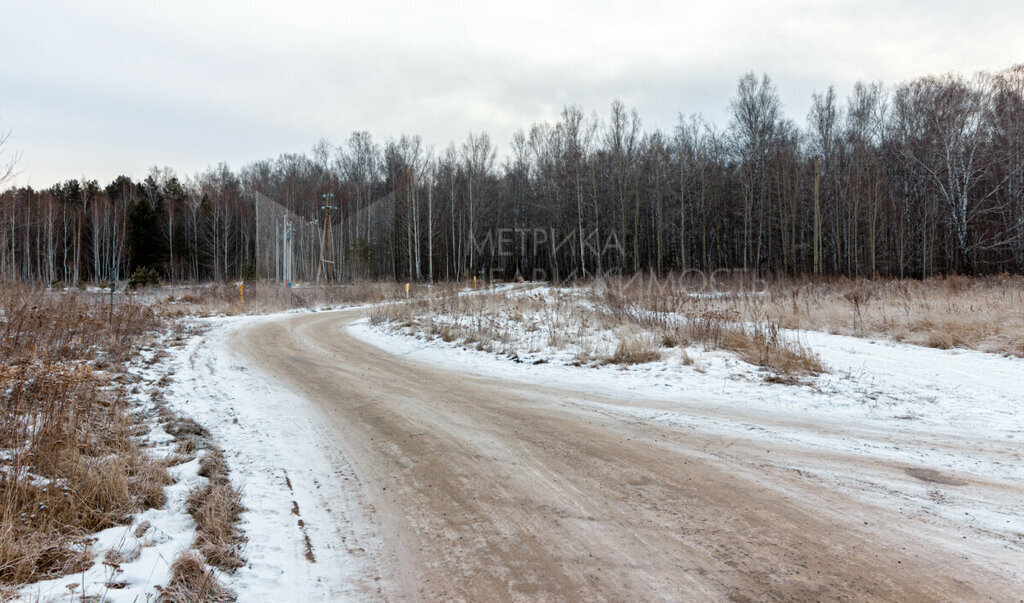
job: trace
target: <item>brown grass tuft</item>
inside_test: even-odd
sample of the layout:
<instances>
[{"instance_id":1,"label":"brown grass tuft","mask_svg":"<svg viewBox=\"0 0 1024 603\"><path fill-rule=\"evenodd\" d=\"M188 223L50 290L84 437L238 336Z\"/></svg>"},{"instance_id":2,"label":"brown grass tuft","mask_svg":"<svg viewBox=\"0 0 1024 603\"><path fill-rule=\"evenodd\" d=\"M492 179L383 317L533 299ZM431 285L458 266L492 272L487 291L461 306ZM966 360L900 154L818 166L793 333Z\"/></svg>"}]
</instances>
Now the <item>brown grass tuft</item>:
<instances>
[{"instance_id":1,"label":"brown grass tuft","mask_svg":"<svg viewBox=\"0 0 1024 603\"><path fill-rule=\"evenodd\" d=\"M618 343L614 353L608 359L609 363L622 365L641 364L658 360L661 358L661 352L649 339L641 336L627 335L621 338Z\"/></svg>"},{"instance_id":2,"label":"brown grass tuft","mask_svg":"<svg viewBox=\"0 0 1024 603\"><path fill-rule=\"evenodd\" d=\"M187 502L188 511L196 521L196 538L193 545L202 553L207 562L216 567L227 570L233 570L245 565L241 553L246 540L236 525L242 512L246 510L241 503L241 490L234 487L225 481L217 481L191 490Z\"/></svg>"},{"instance_id":3,"label":"brown grass tuft","mask_svg":"<svg viewBox=\"0 0 1024 603\"><path fill-rule=\"evenodd\" d=\"M200 462L199 475L215 481L225 481L228 471L227 465L222 451L216 447L206 452Z\"/></svg>"},{"instance_id":4,"label":"brown grass tuft","mask_svg":"<svg viewBox=\"0 0 1024 603\"><path fill-rule=\"evenodd\" d=\"M209 602L213 603L235 601L236 595L222 586L217 580L212 570L208 570L202 559L193 553L186 551L179 556L171 565L171 579L168 585L161 589L161 594L157 601L169 603L188 602Z\"/></svg>"},{"instance_id":5,"label":"brown grass tuft","mask_svg":"<svg viewBox=\"0 0 1024 603\"><path fill-rule=\"evenodd\" d=\"M781 337L778 327L773 325L759 325L751 328L738 328L730 329L724 339L722 348L735 353L741 360L768 370L772 373L767 380L778 382L794 382L796 377L817 374L825 371L819 358L803 345Z\"/></svg>"}]
</instances>

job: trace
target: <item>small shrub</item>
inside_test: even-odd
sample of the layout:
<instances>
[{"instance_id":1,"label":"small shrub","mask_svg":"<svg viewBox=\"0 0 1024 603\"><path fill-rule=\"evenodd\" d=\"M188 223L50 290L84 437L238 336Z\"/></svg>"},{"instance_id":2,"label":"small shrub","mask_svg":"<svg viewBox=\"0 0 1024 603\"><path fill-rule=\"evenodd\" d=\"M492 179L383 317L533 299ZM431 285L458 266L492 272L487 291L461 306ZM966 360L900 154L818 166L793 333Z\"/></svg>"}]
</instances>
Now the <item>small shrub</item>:
<instances>
[{"instance_id":1,"label":"small shrub","mask_svg":"<svg viewBox=\"0 0 1024 603\"><path fill-rule=\"evenodd\" d=\"M128 283L128 289L133 290L146 287L157 286L161 283L159 277L155 270L149 267L139 267L134 272Z\"/></svg>"}]
</instances>

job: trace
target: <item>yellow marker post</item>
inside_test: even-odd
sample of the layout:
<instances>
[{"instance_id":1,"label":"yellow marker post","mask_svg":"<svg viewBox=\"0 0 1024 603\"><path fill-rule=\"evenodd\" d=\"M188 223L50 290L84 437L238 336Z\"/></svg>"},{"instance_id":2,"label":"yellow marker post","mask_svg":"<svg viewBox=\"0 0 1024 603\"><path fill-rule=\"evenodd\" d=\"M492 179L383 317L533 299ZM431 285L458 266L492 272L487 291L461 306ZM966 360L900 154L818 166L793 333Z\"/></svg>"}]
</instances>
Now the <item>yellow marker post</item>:
<instances>
[{"instance_id":1,"label":"yellow marker post","mask_svg":"<svg viewBox=\"0 0 1024 603\"><path fill-rule=\"evenodd\" d=\"M410 283L406 283L405 288L406 297L407 299L409 298L410 288Z\"/></svg>"},{"instance_id":2,"label":"yellow marker post","mask_svg":"<svg viewBox=\"0 0 1024 603\"><path fill-rule=\"evenodd\" d=\"M244 304L244 283L239 283L240 304Z\"/></svg>"},{"instance_id":3,"label":"yellow marker post","mask_svg":"<svg viewBox=\"0 0 1024 603\"><path fill-rule=\"evenodd\" d=\"M473 281L473 288L476 289L477 289L477 278L474 274Z\"/></svg>"}]
</instances>

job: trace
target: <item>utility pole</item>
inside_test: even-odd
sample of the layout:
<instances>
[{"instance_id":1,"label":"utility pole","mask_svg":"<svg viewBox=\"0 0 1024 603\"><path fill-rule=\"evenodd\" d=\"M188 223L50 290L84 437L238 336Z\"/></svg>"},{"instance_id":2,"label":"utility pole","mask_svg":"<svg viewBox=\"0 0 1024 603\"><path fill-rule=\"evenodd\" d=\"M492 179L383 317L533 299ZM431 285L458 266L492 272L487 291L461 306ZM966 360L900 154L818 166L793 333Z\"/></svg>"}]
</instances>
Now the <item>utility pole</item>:
<instances>
[{"instance_id":1,"label":"utility pole","mask_svg":"<svg viewBox=\"0 0 1024 603\"><path fill-rule=\"evenodd\" d=\"M275 232L276 236L275 247L275 281L284 280L290 289L292 282L292 253L291 244L292 236L289 218L283 215L280 219L275 221Z\"/></svg>"},{"instance_id":2,"label":"utility pole","mask_svg":"<svg viewBox=\"0 0 1024 603\"><path fill-rule=\"evenodd\" d=\"M284 237L284 277L289 289L292 285L292 270L293 266L292 257L292 231L290 219L286 217L283 219Z\"/></svg>"},{"instance_id":3,"label":"utility pole","mask_svg":"<svg viewBox=\"0 0 1024 603\"><path fill-rule=\"evenodd\" d=\"M334 281L334 255L333 234L331 220L331 211L339 209L332 204L334 199L334 193L325 193L321 195L322 204L321 208L325 213L325 220L321 236L321 265L320 267L323 271L326 282ZM326 244L327 252L325 257L324 248Z\"/></svg>"},{"instance_id":4,"label":"utility pole","mask_svg":"<svg viewBox=\"0 0 1024 603\"><path fill-rule=\"evenodd\" d=\"M820 205L819 189L820 185L820 176L819 159L816 155L814 158L814 185L813 190L814 202L813 227L814 227L812 244L813 248L813 272L815 276L820 275L821 271L821 228Z\"/></svg>"}]
</instances>

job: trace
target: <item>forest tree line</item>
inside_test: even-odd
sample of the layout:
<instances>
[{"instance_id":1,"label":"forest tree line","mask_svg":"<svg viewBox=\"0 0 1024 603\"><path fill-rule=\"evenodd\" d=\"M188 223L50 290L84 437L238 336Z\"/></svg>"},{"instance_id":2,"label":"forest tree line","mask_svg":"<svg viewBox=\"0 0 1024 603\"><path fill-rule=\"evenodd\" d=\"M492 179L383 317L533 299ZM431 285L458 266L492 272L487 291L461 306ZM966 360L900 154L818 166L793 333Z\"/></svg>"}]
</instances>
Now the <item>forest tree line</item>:
<instances>
[{"instance_id":1,"label":"forest tree line","mask_svg":"<svg viewBox=\"0 0 1024 603\"><path fill-rule=\"evenodd\" d=\"M672 132L645 128L637 112L616 101L604 117L567 105L554 123L539 123L516 132L501 158L487 134L470 134L462 144L428 148L418 136L405 135L378 143L367 132L355 132L342 146L320 141L310 152L257 161L234 171L224 164L181 179L170 168L153 169L142 182L123 176L104 186L93 180L69 180L46 189L11 188L0 194L0 274L2 278L72 283L122 280L138 267L151 267L169 281L281 277L284 240L290 247L294 280L382 277L417 280L462 278L471 274L556 278L621 273L740 269L761 273L917 277L946 273L1024 272L1024 64L998 73L923 77L888 88L876 83L857 83L847 99L838 99L832 88L815 95L803 126L785 116L775 87L767 76L743 75L729 106L729 123L721 129L698 116L681 117Z\"/></svg>"}]
</instances>

